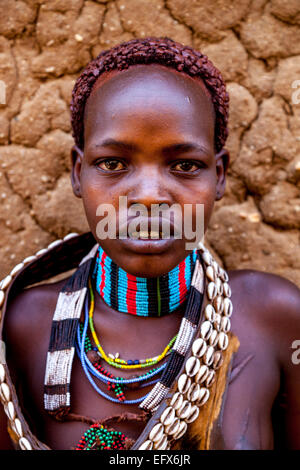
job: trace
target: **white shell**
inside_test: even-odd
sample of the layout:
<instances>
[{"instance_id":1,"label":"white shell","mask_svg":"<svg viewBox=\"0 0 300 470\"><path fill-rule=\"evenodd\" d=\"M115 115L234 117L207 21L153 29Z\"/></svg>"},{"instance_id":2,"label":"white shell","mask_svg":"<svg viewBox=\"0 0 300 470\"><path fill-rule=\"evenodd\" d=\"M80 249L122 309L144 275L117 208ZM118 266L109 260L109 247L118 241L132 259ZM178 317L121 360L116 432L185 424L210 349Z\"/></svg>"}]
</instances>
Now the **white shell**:
<instances>
[{"instance_id":1,"label":"white shell","mask_svg":"<svg viewBox=\"0 0 300 470\"><path fill-rule=\"evenodd\" d=\"M216 370L222 365L224 360L221 351L217 351L214 353L214 357L212 367Z\"/></svg>"},{"instance_id":2,"label":"white shell","mask_svg":"<svg viewBox=\"0 0 300 470\"><path fill-rule=\"evenodd\" d=\"M20 269L23 269L24 265L24 263L22 262L18 264L11 270L10 274L12 277L18 273L18 272L22 270Z\"/></svg>"},{"instance_id":3,"label":"white shell","mask_svg":"<svg viewBox=\"0 0 300 470\"><path fill-rule=\"evenodd\" d=\"M206 341L208 340L212 332L213 328L211 323L208 320L203 322L200 328L200 333L202 338Z\"/></svg>"},{"instance_id":4,"label":"white shell","mask_svg":"<svg viewBox=\"0 0 300 470\"><path fill-rule=\"evenodd\" d=\"M186 423L191 423L197 419L200 411L198 406L192 404L190 414L185 420Z\"/></svg>"},{"instance_id":5,"label":"white shell","mask_svg":"<svg viewBox=\"0 0 300 470\"><path fill-rule=\"evenodd\" d=\"M211 265L212 261L212 258L209 252L207 251L209 250L207 250L203 252L202 257L202 258L205 263L205 264L210 265Z\"/></svg>"},{"instance_id":6,"label":"white shell","mask_svg":"<svg viewBox=\"0 0 300 470\"><path fill-rule=\"evenodd\" d=\"M220 331L221 325L221 315L217 313L216 313L214 322L214 326L217 331Z\"/></svg>"},{"instance_id":7,"label":"white shell","mask_svg":"<svg viewBox=\"0 0 300 470\"><path fill-rule=\"evenodd\" d=\"M2 400L8 402L10 401L11 397L9 386L4 382L0 385L0 395Z\"/></svg>"},{"instance_id":8,"label":"white shell","mask_svg":"<svg viewBox=\"0 0 300 470\"><path fill-rule=\"evenodd\" d=\"M168 442L168 436L167 438L166 434L163 434L159 441L155 442L154 443L154 449L159 450L165 450L167 448Z\"/></svg>"},{"instance_id":9,"label":"white shell","mask_svg":"<svg viewBox=\"0 0 300 470\"><path fill-rule=\"evenodd\" d=\"M194 402L195 401L199 398L200 386L198 383L193 383L187 393L187 398L190 402Z\"/></svg>"},{"instance_id":10,"label":"white shell","mask_svg":"<svg viewBox=\"0 0 300 470\"><path fill-rule=\"evenodd\" d=\"M62 240L61 239L57 239L59 240L56 240L50 243L47 248L49 249L47 250L50 250L55 247L61 244L62 244Z\"/></svg>"},{"instance_id":11,"label":"white shell","mask_svg":"<svg viewBox=\"0 0 300 470\"><path fill-rule=\"evenodd\" d=\"M215 309L216 313L221 314L223 310L224 301L222 296L218 295L213 299L213 305Z\"/></svg>"},{"instance_id":12,"label":"white shell","mask_svg":"<svg viewBox=\"0 0 300 470\"><path fill-rule=\"evenodd\" d=\"M36 258L37 257L42 255L48 252L49 251L45 248L42 249L35 253Z\"/></svg>"},{"instance_id":13,"label":"white shell","mask_svg":"<svg viewBox=\"0 0 300 470\"><path fill-rule=\"evenodd\" d=\"M197 402L198 406L201 406L205 404L209 398L210 394L209 390L207 388L203 387L200 391L200 395L198 400Z\"/></svg>"},{"instance_id":14,"label":"white shell","mask_svg":"<svg viewBox=\"0 0 300 470\"><path fill-rule=\"evenodd\" d=\"M223 304L224 304L223 311L224 309L224 313L227 317L231 317L233 309L232 301L228 298L225 298Z\"/></svg>"},{"instance_id":15,"label":"white shell","mask_svg":"<svg viewBox=\"0 0 300 470\"><path fill-rule=\"evenodd\" d=\"M220 270L220 275L221 279L225 282L228 282L229 280L229 278L227 273L222 267Z\"/></svg>"},{"instance_id":16,"label":"white shell","mask_svg":"<svg viewBox=\"0 0 300 470\"><path fill-rule=\"evenodd\" d=\"M205 381L205 386L208 388L213 384L216 379L216 374L214 370L210 370L207 377Z\"/></svg>"},{"instance_id":17,"label":"white shell","mask_svg":"<svg viewBox=\"0 0 300 470\"><path fill-rule=\"evenodd\" d=\"M170 408L171 406L173 410L176 410L180 408L183 402L183 395L180 393L178 392L174 393L174 394L170 403ZM167 425L171 423L163 423L163 424ZM175 412L174 415L175 417Z\"/></svg>"},{"instance_id":18,"label":"white shell","mask_svg":"<svg viewBox=\"0 0 300 470\"><path fill-rule=\"evenodd\" d=\"M223 285L223 291L225 296L227 297L231 297L231 289L228 283L226 282L224 282Z\"/></svg>"},{"instance_id":19,"label":"white shell","mask_svg":"<svg viewBox=\"0 0 300 470\"><path fill-rule=\"evenodd\" d=\"M208 304L205 308L205 317L208 321L212 322L214 321L215 311L214 307L210 304Z\"/></svg>"},{"instance_id":20,"label":"white shell","mask_svg":"<svg viewBox=\"0 0 300 470\"><path fill-rule=\"evenodd\" d=\"M228 317L224 316L223 318L222 316L221 323L221 330L226 333L228 333L230 331L231 325L230 319Z\"/></svg>"},{"instance_id":21,"label":"white shell","mask_svg":"<svg viewBox=\"0 0 300 470\"><path fill-rule=\"evenodd\" d=\"M207 345L203 338L197 338L193 343L192 347L192 351L195 357L202 357L205 352L207 348Z\"/></svg>"},{"instance_id":22,"label":"white shell","mask_svg":"<svg viewBox=\"0 0 300 470\"><path fill-rule=\"evenodd\" d=\"M218 334L217 330L213 330L211 335L209 339L209 345L215 347L218 341Z\"/></svg>"},{"instance_id":23,"label":"white shell","mask_svg":"<svg viewBox=\"0 0 300 470\"><path fill-rule=\"evenodd\" d=\"M211 346L210 345L207 349L207 350L203 357L203 362L208 366L210 366L212 364L214 355L214 348Z\"/></svg>"},{"instance_id":24,"label":"white shell","mask_svg":"<svg viewBox=\"0 0 300 470\"><path fill-rule=\"evenodd\" d=\"M186 392L189 388L191 384L191 379L186 374L182 374L179 378L178 380L178 384L177 384L179 392L183 393L182 394L186 393Z\"/></svg>"},{"instance_id":25,"label":"white shell","mask_svg":"<svg viewBox=\"0 0 300 470\"><path fill-rule=\"evenodd\" d=\"M164 432L164 427L162 423L157 423L152 429L149 434L148 438L154 442L158 442L162 437Z\"/></svg>"},{"instance_id":26,"label":"white shell","mask_svg":"<svg viewBox=\"0 0 300 470\"><path fill-rule=\"evenodd\" d=\"M16 414L13 402L11 401L10 401L5 405L4 406L4 410L7 416L10 420L14 420Z\"/></svg>"},{"instance_id":27,"label":"white shell","mask_svg":"<svg viewBox=\"0 0 300 470\"><path fill-rule=\"evenodd\" d=\"M5 370L3 364L0 363L0 385L3 381L4 383L5 377Z\"/></svg>"},{"instance_id":28,"label":"white shell","mask_svg":"<svg viewBox=\"0 0 300 470\"><path fill-rule=\"evenodd\" d=\"M208 265L210 266L207 266L206 271L206 275L209 280L214 281L216 280L215 276L215 272L212 266Z\"/></svg>"},{"instance_id":29,"label":"white shell","mask_svg":"<svg viewBox=\"0 0 300 470\"><path fill-rule=\"evenodd\" d=\"M201 366L196 376L195 377L195 381L198 383L203 383L201 382L205 381L209 371L208 367L205 365L201 365Z\"/></svg>"},{"instance_id":30,"label":"white shell","mask_svg":"<svg viewBox=\"0 0 300 470\"><path fill-rule=\"evenodd\" d=\"M19 445L22 451L23 450L32 450L32 447L30 443L25 437L21 437L19 440Z\"/></svg>"},{"instance_id":31,"label":"white shell","mask_svg":"<svg viewBox=\"0 0 300 470\"><path fill-rule=\"evenodd\" d=\"M24 264L27 264L35 260L37 258L35 257L37 256L34 255L26 257L23 261Z\"/></svg>"},{"instance_id":32,"label":"white shell","mask_svg":"<svg viewBox=\"0 0 300 470\"><path fill-rule=\"evenodd\" d=\"M151 440L147 440L142 444L141 445L138 450L152 450L153 446L153 442Z\"/></svg>"},{"instance_id":33,"label":"white shell","mask_svg":"<svg viewBox=\"0 0 300 470\"><path fill-rule=\"evenodd\" d=\"M207 294L209 299L212 300L217 294L217 288L215 283L214 282L210 282L207 287Z\"/></svg>"},{"instance_id":34,"label":"white shell","mask_svg":"<svg viewBox=\"0 0 300 470\"><path fill-rule=\"evenodd\" d=\"M194 356L191 356L186 362L185 366L186 372L189 377L192 377L197 374L198 371L200 367L200 362L198 358Z\"/></svg>"},{"instance_id":35,"label":"white shell","mask_svg":"<svg viewBox=\"0 0 300 470\"><path fill-rule=\"evenodd\" d=\"M179 427L178 431L174 434L173 438L176 440L179 439L186 433L187 429L187 423L185 421L181 421Z\"/></svg>"},{"instance_id":36,"label":"white shell","mask_svg":"<svg viewBox=\"0 0 300 470\"><path fill-rule=\"evenodd\" d=\"M165 427L165 430L166 434L171 435L173 435L178 431L180 423L180 419L177 417L176 417L172 424L168 425L170 426Z\"/></svg>"},{"instance_id":37,"label":"white shell","mask_svg":"<svg viewBox=\"0 0 300 470\"><path fill-rule=\"evenodd\" d=\"M79 235L78 234L78 233L73 232L68 234L62 239L65 241L66 241Z\"/></svg>"},{"instance_id":38,"label":"white shell","mask_svg":"<svg viewBox=\"0 0 300 470\"><path fill-rule=\"evenodd\" d=\"M223 332L220 332L219 335L218 342L218 346L219 346L221 350L225 350L228 347L229 341L227 334Z\"/></svg>"},{"instance_id":39,"label":"white shell","mask_svg":"<svg viewBox=\"0 0 300 470\"><path fill-rule=\"evenodd\" d=\"M182 405L177 411L176 413L177 415L180 419L184 419L188 417L190 413L191 407L191 403L187 400L185 400Z\"/></svg>"},{"instance_id":40,"label":"white shell","mask_svg":"<svg viewBox=\"0 0 300 470\"><path fill-rule=\"evenodd\" d=\"M10 275L7 276L2 280L1 287L2 290L6 290L7 286L8 287L12 280L12 276Z\"/></svg>"},{"instance_id":41,"label":"white shell","mask_svg":"<svg viewBox=\"0 0 300 470\"><path fill-rule=\"evenodd\" d=\"M21 422L17 417L13 422L13 427L15 432L19 438L22 437L23 437L23 432Z\"/></svg>"},{"instance_id":42,"label":"white shell","mask_svg":"<svg viewBox=\"0 0 300 470\"><path fill-rule=\"evenodd\" d=\"M218 294L221 295L223 294L223 285L221 280L219 279L221 278L217 278L215 282L217 287Z\"/></svg>"},{"instance_id":43,"label":"white shell","mask_svg":"<svg viewBox=\"0 0 300 470\"><path fill-rule=\"evenodd\" d=\"M198 248L201 252L205 252L207 250L203 243L201 242L198 243Z\"/></svg>"},{"instance_id":44,"label":"white shell","mask_svg":"<svg viewBox=\"0 0 300 470\"><path fill-rule=\"evenodd\" d=\"M4 302L5 296L5 295L4 291L0 290L0 308L1 308Z\"/></svg>"},{"instance_id":45,"label":"white shell","mask_svg":"<svg viewBox=\"0 0 300 470\"><path fill-rule=\"evenodd\" d=\"M174 408L171 406L170 406L165 409L160 418L161 423L165 426L167 426L173 422L175 418L175 408ZM181 394L177 394L180 395L182 398L182 395ZM182 400L183 402L183 397Z\"/></svg>"}]
</instances>

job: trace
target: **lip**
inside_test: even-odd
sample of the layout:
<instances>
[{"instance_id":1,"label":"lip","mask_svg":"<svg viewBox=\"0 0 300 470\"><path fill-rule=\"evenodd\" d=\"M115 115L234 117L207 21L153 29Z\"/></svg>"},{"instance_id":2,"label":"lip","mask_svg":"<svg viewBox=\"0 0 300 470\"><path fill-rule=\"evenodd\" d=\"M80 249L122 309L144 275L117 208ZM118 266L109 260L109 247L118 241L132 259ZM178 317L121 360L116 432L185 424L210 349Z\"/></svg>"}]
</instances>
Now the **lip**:
<instances>
[{"instance_id":1,"label":"lip","mask_svg":"<svg viewBox=\"0 0 300 470\"><path fill-rule=\"evenodd\" d=\"M172 238L175 234L179 232L179 228L175 227L172 216L170 219L159 217L160 218L142 217L133 217L128 217L123 224L121 223L117 230L117 237L119 237L120 231L122 234L126 233L126 237L128 237L129 231L129 224L133 222L136 218L142 226L142 230L141 229L141 225L138 231L142 231L147 227L149 231L153 230L157 230L168 234L168 238ZM151 238L147 239L142 237L142 240L149 240L153 241ZM169 227L169 234L167 228L167 227ZM160 240L155 240L156 241Z\"/></svg>"},{"instance_id":2,"label":"lip","mask_svg":"<svg viewBox=\"0 0 300 470\"><path fill-rule=\"evenodd\" d=\"M175 241L174 236L166 239L136 239L128 237L124 239L119 239L119 243L129 250L136 253L146 254L160 254L167 250L172 246Z\"/></svg>"}]
</instances>

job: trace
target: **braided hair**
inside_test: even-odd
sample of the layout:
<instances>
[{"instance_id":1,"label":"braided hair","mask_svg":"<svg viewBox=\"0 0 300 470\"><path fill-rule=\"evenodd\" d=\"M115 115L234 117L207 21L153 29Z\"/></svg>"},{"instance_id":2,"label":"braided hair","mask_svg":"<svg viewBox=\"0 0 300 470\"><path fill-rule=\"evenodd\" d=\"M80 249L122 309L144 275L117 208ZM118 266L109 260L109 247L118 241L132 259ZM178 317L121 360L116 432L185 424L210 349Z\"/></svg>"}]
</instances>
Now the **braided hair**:
<instances>
[{"instance_id":1,"label":"braided hair","mask_svg":"<svg viewBox=\"0 0 300 470\"><path fill-rule=\"evenodd\" d=\"M83 150L84 144L84 111L86 102L96 81L103 73L113 70L124 70L134 64L161 64L185 73L193 77L201 77L211 97L215 113L215 146L217 153L223 148L228 134L228 119L229 97L222 77L219 71L205 55L189 46L185 46L166 37L160 38L149 37L141 39L134 39L120 44L108 50L103 51L87 65L76 81L72 94L71 107L71 116L72 132L76 145Z\"/></svg>"}]
</instances>

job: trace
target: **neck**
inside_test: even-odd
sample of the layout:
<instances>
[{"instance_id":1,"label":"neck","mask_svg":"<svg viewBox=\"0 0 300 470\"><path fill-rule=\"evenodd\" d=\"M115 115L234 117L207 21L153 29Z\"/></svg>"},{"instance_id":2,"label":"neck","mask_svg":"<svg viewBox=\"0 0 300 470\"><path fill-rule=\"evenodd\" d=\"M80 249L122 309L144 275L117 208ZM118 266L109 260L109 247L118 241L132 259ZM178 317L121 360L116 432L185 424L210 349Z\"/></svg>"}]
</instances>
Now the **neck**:
<instances>
[{"instance_id":1,"label":"neck","mask_svg":"<svg viewBox=\"0 0 300 470\"><path fill-rule=\"evenodd\" d=\"M118 311L139 316L144 316L159 317L165 315L174 311L186 301L190 286L197 255L196 249L191 253L171 271L156 278L146 278L131 275L121 268L99 247L96 258L95 267L93 275L97 292L109 306Z\"/></svg>"}]
</instances>

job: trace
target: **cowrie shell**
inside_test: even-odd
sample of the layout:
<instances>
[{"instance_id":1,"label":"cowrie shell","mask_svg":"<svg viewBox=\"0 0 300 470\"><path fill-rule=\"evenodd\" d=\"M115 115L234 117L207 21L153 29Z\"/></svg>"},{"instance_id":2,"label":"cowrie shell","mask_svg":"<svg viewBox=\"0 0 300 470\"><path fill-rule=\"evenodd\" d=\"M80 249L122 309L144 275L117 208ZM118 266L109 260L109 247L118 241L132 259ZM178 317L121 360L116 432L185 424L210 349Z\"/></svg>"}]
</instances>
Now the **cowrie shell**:
<instances>
[{"instance_id":1,"label":"cowrie shell","mask_svg":"<svg viewBox=\"0 0 300 470\"><path fill-rule=\"evenodd\" d=\"M21 437L19 440L19 445L22 451L23 450L32 450L32 447L30 443L25 437Z\"/></svg>"},{"instance_id":2,"label":"cowrie shell","mask_svg":"<svg viewBox=\"0 0 300 470\"><path fill-rule=\"evenodd\" d=\"M4 382L5 378L5 370L3 364L0 363L0 383Z\"/></svg>"},{"instance_id":3,"label":"cowrie shell","mask_svg":"<svg viewBox=\"0 0 300 470\"><path fill-rule=\"evenodd\" d=\"M215 315L214 326L217 331L220 331L221 323L221 315L217 313Z\"/></svg>"},{"instance_id":4,"label":"cowrie shell","mask_svg":"<svg viewBox=\"0 0 300 470\"><path fill-rule=\"evenodd\" d=\"M209 252L207 250L203 252L202 257L202 258L206 265L211 265L212 261L212 258Z\"/></svg>"},{"instance_id":5,"label":"cowrie shell","mask_svg":"<svg viewBox=\"0 0 300 470\"><path fill-rule=\"evenodd\" d=\"M205 365L201 365L201 366L198 372L195 377L195 381L198 383L201 383L205 381L209 371L208 367Z\"/></svg>"},{"instance_id":6,"label":"cowrie shell","mask_svg":"<svg viewBox=\"0 0 300 470\"><path fill-rule=\"evenodd\" d=\"M200 334L202 338L206 341L208 340L212 332L213 328L211 323L208 320L203 322L200 328Z\"/></svg>"},{"instance_id":7,"label":"cowrie shell","mask_svg":"<svg viewBox=\"0 0 300 470\"><path fill-rule=\"evenodd\" d=\"M1 308L4 302L5 298L5 294L1 289L0 294L0 308Z\"/></svg>"},{"instance_id":8,"label":"cowrie shell","mask_svg":"<svg viewBox=\"0 0 300 470\"><path fill-rule=\"evenodd\" d=\"M224 301L222 296L218 295L213 299L213 306L216 312L216 313L220 314L222 312L223 308Z\"/></svg>"},{"instance_id":9,"label":"cowrie shell","mask_svg":"<svg viewBox=\"0 0 300 470\"><path fill-rule=\"evenodd\" d=\"M178 384L177 384L179 392L183 394L187 393L186 392L189 388L191 384L191 379L186 374L182 374L179 378L178 380Z\"/></svg>"},{"instance_id":10,"label":"cowrie shell","mask_svg":"<svg viewBox=\"0 0 300 470\"><path fill-rule=\"evenodd\" d=\"M228 333L230 329L231 325L230 319L228 317L224 316L223 318L222 316L221 323L221 330L226 333Z\"/></svg>"},{"instance_id":11,"label":"cowrie shell","mask_svg":"<svg viewBox=\"0 0 300 470\"><path fill-rule=\"evenodd\" d=\"M191 403L187 400L185 400L182 405L177 411L176 413L177 415L180 419L184 419L187 418L190 412L191 408Z\"/></svg>"},{"instance_id":12,"label":"cowrie shell","mask_svg":"<svg viewBox=\"0 0 300 470\"><path fill-rule=\"evenodd\" d=\"M189 424L197 419L199 415L199 411L200 411L198 406L192 404L190 413L188 417L188 418L185 419L185 422Z\"/></svg>"},{"instance_id":13,"label":"cowrie shell","mask_svg":"<svg viewBox=\"0 0 300 470\"><path fill-rule=\"evenodd\" d=\"M180 423L180 419L177 417L176 416L173 422L173 423L168 426L165 427L165 430L166 434L170 435L174 435L178 431Z\"/></svg>"},{"instance_id":14,"label":"cowrie shell","mask_svg":"<svg viewBox=\"0 0 300 470\"><path fill-rule=\"evenodd\" d=\"M221 351L216 351L214 354L213 362L212 367L216 370L222 365L224 360Z\"/></svg>"},{"instance_id":15,"label":"cowrie shell","mask_svg":"<svg viewBox=\"0 0 300 470\"><path fill-rule=\"evenodd\" d=\"M179 409L180 408L182 404L184 399L182 394L178 392L175 392L170 403L170 407L173 407L170 409L173 409L174 413L174 417L175 415L175 410ZM166 422L162 423L166 425L167 425L171 423L164 423Z\"/></svg>"},{"instance_id":16,"label":"cowrie shell","mask_svg":"<svg viewBox=\"0 0 300 470\"><path fill-rule=\"evenodd\" d=\"M219 279L221 278L217 278L215 282L217 287L218 295L222 295L223 293L223 285L221 280Z\"/></svg>"},{"instance_id":17,"label":"cowrie shell","mask_svg":"<svg viewBox=\"0 0 300 470\"><path fill-rule=\"evenodd\" d=\"M231 289L228 283L226 282L224 282L223 285L223 292L226 297L231 297Z\"/></svg>"},{"instance_id":18,"label":"cowrie shell","mask_svg":"<svg viewBox=\"0 0 300 470\"><path fill-rule=\"evenodd\" d=\"M22 262L18 264L11 270L10 274L12 277L16 275L19 271L21 271L22 268L23 270L24 264L23 262Z\"/></svg>"},{"instance_id":19,"label":"cowrie shell","mask_svg":"<svg viewBox=\"0 0 300 470\"><path fill-rule=\"evenodd\" d=\"M12 276L10 275L6 276L2 281L1 285L1 289L4 291L8 287L12 280Z\"/></svg>"},{"instance_id":20,"label":"cowrie shell","mask_svg":"<svg viewBox=\"0 0 300 470\"><path fill-rule=\"evenodd\" d=\"M164 427L162 423L157 423L152 429L149 434L149 439L155 442L159 441L163 435L164 431Z\"/></svg>"},{"instance_id":21,"label":"cowrie shell","mask_svg":"<svg viewBox=\"0 0 300 470\"><path fill-rule=\"evenodd\" d=\"M35 253L36 258L37 257L42 255L48 252L49 251L45 248L44 248L40 250Z\"/></svg>"},{"instance_id":22,"label":"cowrie shell","mask_svg":"<svg viewBox=\"0 0 300 470\"><path fill-rule=\"evenodd\" d=\"M181 421L179 427L178 431L173 435L173 438L176 440L181 438L185 433L187 429L187 423L185 421Z\"/></svg>"},{"instance_id":23,"label":"cowrie shell","mask_svg":"<svg viewBox=\"0 0 300 470\"><path fill-rule=\"evenodd\" d=\"M16 414L13 402L11 401L10 401L5 405L4 406L4 410L7 416L10 420L14 420Z\"/></svg>"},{"instance_id":24,"label":"cowrie shell","mask_svg":"<svg viewBox=\"0 0 300 470\"><path fill-rule=\"evenodd\" d=\"M214 282L210 282L207 287L207 293L208 297L210 300L214 299L214 298L217 294L217 288L215 283Z\"/></svg>"},{"instance_id":25,"label":"cowrie shell","mask_svg":"<svg viewBox=\"0 0 300 470\"><path fill-rule=\"evenodd\" d=\"M23 432L21 422L17 417L13 422L14 430L18 437L23 437Z\"/></svg>"},{"instance_id":26,"label":"cowrie shell","mask_svg":"<svg viewBox=\"0 0 300 470\"><path fill-rule=\"evenodd\" d=\"M159 441L155 442L154 443L154 448L157 450L165 450L168 444L168 439L166 435L167 434L163 434Z\"/></svg>"},{"instance_id":27,"label":"cowrie shell","mask_svg":"<svg viewBox=\"0 0 300 470\"><path fill-rule=\"evenodd\" d=\"M214 307L210 304L208 304L205 308L205 317L208 321L212 322L214 321L215 311Z\"/></svg>"},{"instance_id":28,"label":"cowrie shell","mask_svg":"<svg viewBox=\"0 0 300 470\"><path fill-rule=\"evenodd\" d=\"M61 239L57 239L59 240L56 240L52 242L48 245L48 250L50 250L55 247L61 244L62 244L62 240Z\"/></svg>"},{"instance_id":29,"label":"cowrie shell","mask_svg":"<svg viewBox=\"0 0 300 470\"><path fill-rule=\"evenodd\" d=\"M227 273L222 267L220 270L220 275L221 279L225 282L228 282L229 280L229 278Z\"/></svg>"},{"instance_id":30,"label":"cowrie shell","mask_svg":"<svg viewBox=\"0 0 300 470\"><path fill-rule=\"evenodd\" d=\"M208 265L206 269L206 275L208 279L214 282L216 280L215 276L215 272L212 266Z\"/></svg>"},{"instance_id":31,"label":"cowrie shell","mask_svg":"<svg viewBox=\"0 0 300 470\"><path fill-rule=\"evenodd\" d=\"M153 442L150 440L146 440L139 448L139 450L152 450L153 446Z\"/></svg>"},{"instance_id":32,"label":"cowrie shell","mask_svg":"<svg viewBox=\"0 0 300 470\"><path fill-rule=\"evenodd\" d=\"M217 330L213 330L211 335L209 339L209 345L215 347L218 341L218 334Z\"/></svg>"},{"instance_id":33,"label":"cowrie shell","mask_svg":"<svg viewBox=\"0 0 300 470\"><path fill-rule=\"evenodd\" d=\"M207 401L209 399L210 393L208 389L204 387L202 387L200 391L199 400L198 398L197 405L199 406L203 406Z\"/></svg>"},{"instance_id":34,"label":"cowrie shell","mask_svg":"<svg viewBox=\"0 0 300 470\"><path fill-rule=\"evenodd\" d=\"M11 397L9 386L4 382L0 385L0 395L2 400L8 402L10 401Z\"/></svg>"},{"instance_id":35,"label":"cowrie shell","mask_svg":"<svg viewBox=\"0 0 300 470\"><path fill-rule=\"evenodd\" d=\"M192 347L192 351L195 357L202 357L205 352L207 348L207 345L203 338L197 338L193 343Z\"/></svg>"},{"instance_id":36,"label":"cowrie shell","mask_svg":"<svg viewBox=\"0 0 300 470\"><path fill-rule=\"evenodd\" d=\"M214 370L210 370L207 377L205 381L205 386L208 388L213 384L216 378L216 374Z\"/></svg>"},{"instance_id":37,"label":"cowrie shell","mask_svg":"<svg viewBox=\"0 0 300 470\"><path fill-rule=\"evenodd\" d=\"M211 346L210 345L207 349L207 350L203 357L203 362L208 366L212 365L214 353L214 348Z\"/></svg>"},{"instance_id":38,"label":"cowrie shell","mask_svg":"<svg viewBox=\"0 0 300 470\"><path fill-rule=\"evenodd\" d=\"M187 393L187 398L190 402L194 402L195 401L199 398L200 386L198 383L193 383Z\"/></svg>"},{"instance_id":39,"label":"cowrie shell","mask_svg":"<svg viewBox=\"0 0 300 470\"><path fill-rule=\"evenodd\" d=\"M225 298L223 302L224 308L223 306L224 314L228 317L230 317L232 315L233 307L232 302L229 298Z\"/></svg>"},{"instance_id":40,"label":"cowrie shell","mask_svg":"<svg viewBox=\"0 0 300 470\"><path fill-rule=\"evenodd\" d=\"M186 362L185 366L186 372L189 377L192 377L197 374L198 371L200 367L200 362L198 358L194 356L191 356Z\"/></svg>"},{"instance_id":41,"label":"cowrie shell","mask_svg":"<svg viewBox=\"0 0 300 470\"><path fill-rule=\"evenodd\" d=\"M68 234L62 239L65 241L66 241L79 235L77 234L79 233L73 232Z\"/></svg>"},{"instance_id":42,"label":"cowrie shell","mask_svg":"<svg viewBox=\"0 0 300 470\"><path fill-rule=\"evenodd\" d=\"M161 423L165 426L167 426L172 423L175 417L175 408L171 406L170 406L165 409L160 418ZM179 395L182 397L182 396L180 393ZM183 397L182 400L183 402ZM181 407L181 402L180 405Z\"/></svg>"},{"instance_id":43,"label":"cowrie shell","mask_svg":"<svg viewBox=\"0 0 300 470\"><path fill-rule=\"evenodd\" d=\"M37 256L34 255L26 257L23 261L24 264L27 264L35 260L37 258L35 257Z\"/></svg>"},{"instance_id":44,"label":"cowrie shell","mask_svg":"<svg viewBox=\"0 0 300 470\"><path fill-rule=\"evenodd\" d=\"M227 334L223 332L220 332L219 335L218 341L218 345L221 350L225 350L228 347L229 341Z\"/></svg>"}]
</instances>

